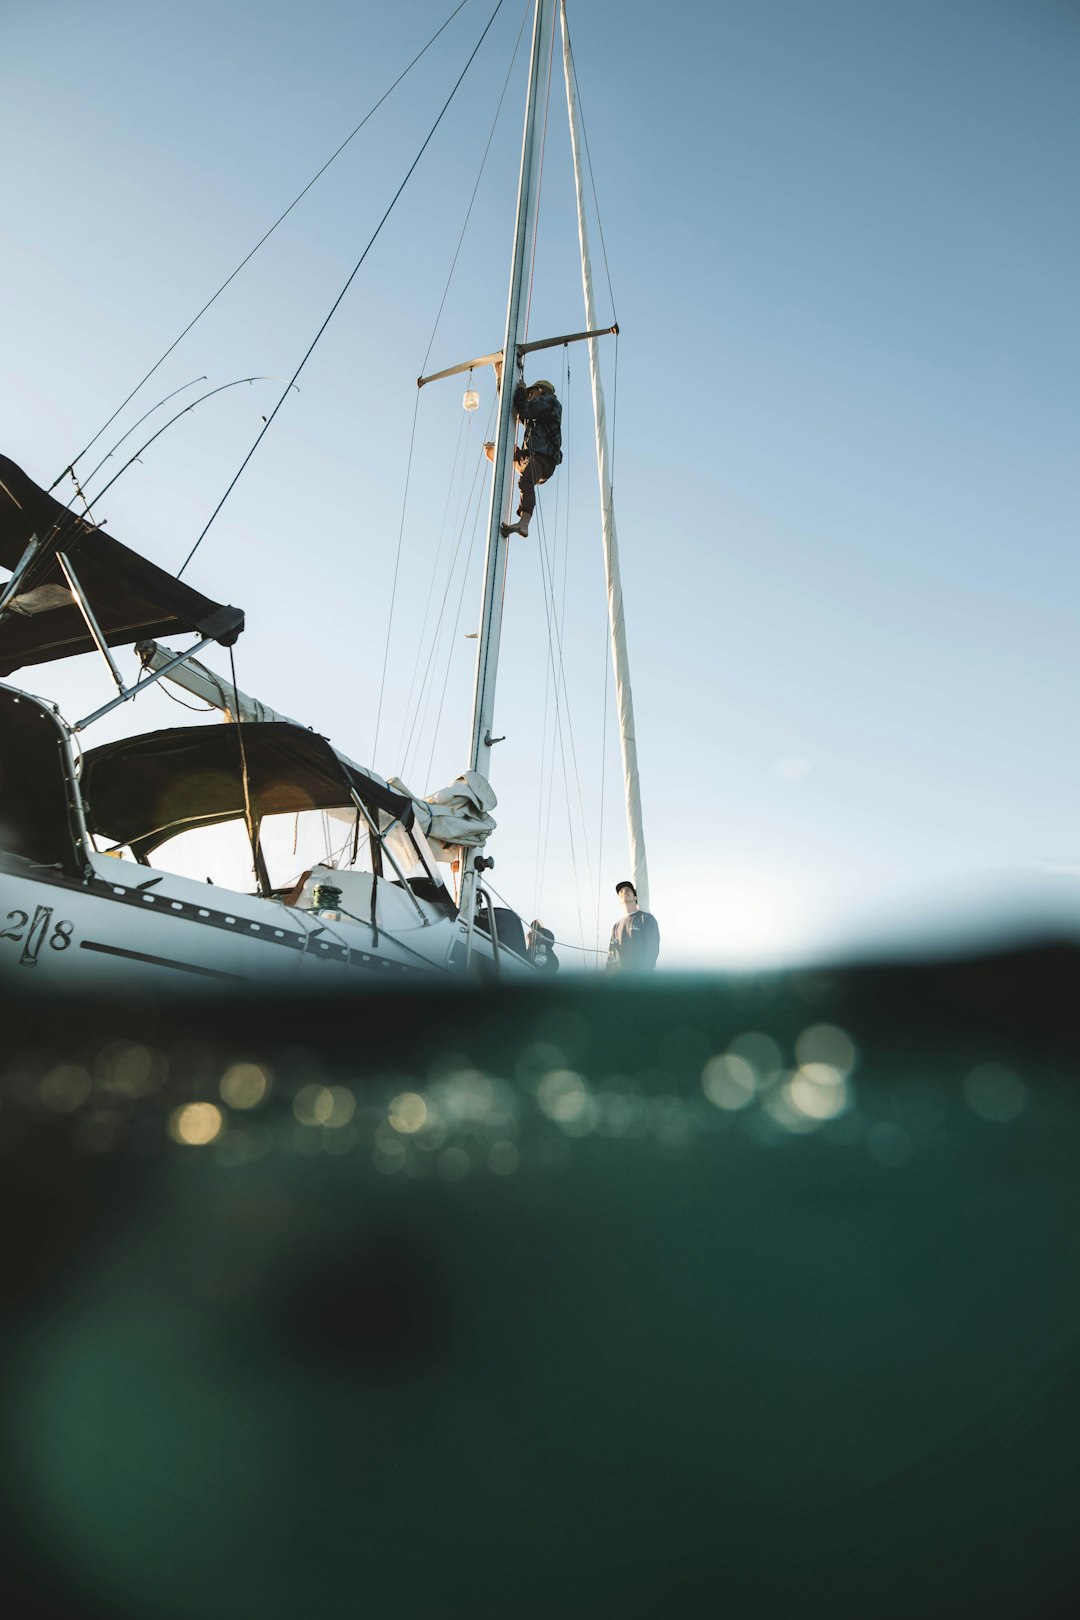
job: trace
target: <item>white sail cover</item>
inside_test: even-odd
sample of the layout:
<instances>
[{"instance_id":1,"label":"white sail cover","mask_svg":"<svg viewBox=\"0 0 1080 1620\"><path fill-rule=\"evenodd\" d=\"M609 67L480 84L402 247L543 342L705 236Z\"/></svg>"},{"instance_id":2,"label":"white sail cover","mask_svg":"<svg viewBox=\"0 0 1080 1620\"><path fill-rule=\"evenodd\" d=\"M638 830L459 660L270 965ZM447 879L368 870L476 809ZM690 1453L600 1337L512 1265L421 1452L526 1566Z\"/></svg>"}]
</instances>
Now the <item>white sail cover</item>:
<instances>
[{"instance_id":1,"label":"white sail cover","mask_svg":"<svg viewBox=\"0 0 1080 1620\"><path fill-rule=\"evenodd\" d=\"M436 859L443 863L452 861L457 848L481 848L497 825L491 813L498 802L489 781L479 772L470 770L458 777L450 784L425 798L418 797L399 778L392 778L388 784L396 791L411 798L417 812L417 823L426 835Z\"/></svg>"}]
</instances>

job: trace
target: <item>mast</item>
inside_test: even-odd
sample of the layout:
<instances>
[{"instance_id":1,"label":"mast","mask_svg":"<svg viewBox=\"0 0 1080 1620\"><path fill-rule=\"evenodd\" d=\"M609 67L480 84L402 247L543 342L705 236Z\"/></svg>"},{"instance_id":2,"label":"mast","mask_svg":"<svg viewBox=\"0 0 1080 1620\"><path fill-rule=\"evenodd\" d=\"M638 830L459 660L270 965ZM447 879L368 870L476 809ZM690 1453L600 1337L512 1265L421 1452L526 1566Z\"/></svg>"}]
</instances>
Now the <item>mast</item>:
<instances>
[{"instance_id":1,"label":"mast","mask_svg":"<svg viewBox=\"0 0 1080 1620\"><path fill-rule=\"evenodd\" d=\"M623 768L631 874L641 908L648 910L648 879L632 697L611 480L605 401L600 370L598 340L590 337L588 349L595 424L604 557L613 666ZM574 169L586 326L595 331L596 317L586 219L581 153L583 145L565 3L560 3L564 68Z\"/></svg>"},{"instance_id":2,"label":"mast","mask_svg":"<svg viewBox=\"0 0 1080 1620\"><path fill-rule=\"evenodd\" d=\"M517 210L513 246L503 358L478 645L470 747L470 768L490 778L491 731L500 640L502 599L508 542L500 533L500 524L507 519L514 487L513 450L516 428L512 399L518 376L518 346L525 338L526 290L535 230L534 200L542 153L541 124L543 110L540 89L552 48L555 0L536 0L528 92L524 128Z\"/></svg>"},{"instance_id":3,"label":"mast","mask_svg":"<svg viewBox=\"0 0 1080 1620\"><path fill-rule=\"evenodd\" d=\"M501 535L501 523L508 520L514 487L513 451L516 434L513 396L518 378L519 345L525 341L526 291L535 233L535 197L542 155L542 98L540 92L553 47L555 0L536 0L505 332L500 379L498 413L479 630L470 743L470 768L490 780L493 718L508 540ZM459 909L471 922L475 908L476 873L470 851L464 854Z\"/></svg>"}]
</instances>

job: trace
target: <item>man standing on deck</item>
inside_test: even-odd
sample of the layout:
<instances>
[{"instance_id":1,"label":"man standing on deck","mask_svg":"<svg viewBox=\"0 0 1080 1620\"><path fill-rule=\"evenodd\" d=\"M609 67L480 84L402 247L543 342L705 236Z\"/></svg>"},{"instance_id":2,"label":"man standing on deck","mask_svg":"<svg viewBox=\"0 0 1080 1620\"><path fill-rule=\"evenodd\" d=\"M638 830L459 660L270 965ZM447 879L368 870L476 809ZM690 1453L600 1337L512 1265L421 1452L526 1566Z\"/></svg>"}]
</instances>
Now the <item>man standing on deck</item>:
<instances>
[{"instance_id":1,"label":"man standing on deck","mask_svg":"<svg viewBox=\"0 0 1080 1620\"><path fill-rule=\"evenodd\" d=\"M552 384L546 380L539 380L527 386L522 382L516 387L513 404L517 417L526 424L522 447L515 448L515 464L519 477L518 523L501 524L503 537L515 534L527 536L536 498L535 488L549 479L562 459L561 426L561 407ZM489 460L494 460L494 444L487 442L484 448Z\"/></svg>"},{"instance_id":2,"label":"man standing on deck","mask_svg":"<svg viewBox=\"0 0 1080 1620\"><path fill-rule=\"evenodd\" d=\"M616 892L623 905L624 916L615 923L612 931L607 962L607 971L628 972L652 971L656 965L660 941L658 924L652 914L639 909L635 885L629 880L622 880L616 886Z\"/></svg>"}]
</instances>

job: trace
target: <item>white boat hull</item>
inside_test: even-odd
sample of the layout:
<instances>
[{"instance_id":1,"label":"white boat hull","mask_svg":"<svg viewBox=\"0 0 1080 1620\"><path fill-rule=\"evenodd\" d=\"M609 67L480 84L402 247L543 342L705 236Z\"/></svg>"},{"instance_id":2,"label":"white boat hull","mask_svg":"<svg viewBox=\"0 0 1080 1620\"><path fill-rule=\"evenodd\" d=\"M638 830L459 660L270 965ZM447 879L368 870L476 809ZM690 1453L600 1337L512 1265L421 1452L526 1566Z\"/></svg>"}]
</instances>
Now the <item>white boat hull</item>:
<instances>
[{"instance_id":1,"label":"white boat hull","mask_svg":"<svg viewBox=\"0 0 1080 1620\"><path fill-rule=\"evenodd\" d=\"M98 857L88 881L6 860L0 867L0 970L10 981L16 976L34 990L72 990L109 985L115 988L194 990L293 985L303 989L361 987L377 980L397 982L464 971L467 931L459 919L440 916L407 930L407 940L358 919L290 908L278 901L234 893L129 863ZM490 939L474 934L473 962L494 968ZM530 965L502 952L502 971L531 973Z\"/></svg>"}]
</instances>

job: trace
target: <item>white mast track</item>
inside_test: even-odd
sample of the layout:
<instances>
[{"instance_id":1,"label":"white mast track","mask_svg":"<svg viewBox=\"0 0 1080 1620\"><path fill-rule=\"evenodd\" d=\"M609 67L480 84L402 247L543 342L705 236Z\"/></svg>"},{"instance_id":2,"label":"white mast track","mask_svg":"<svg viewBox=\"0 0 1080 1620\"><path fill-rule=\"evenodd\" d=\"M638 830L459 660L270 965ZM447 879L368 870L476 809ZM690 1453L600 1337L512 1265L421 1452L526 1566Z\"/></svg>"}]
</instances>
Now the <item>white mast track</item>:
<instances>
[{"instance_id":1,"label":"white mast track","mask_svg":"<svg viewBox=\"0 0 1080 1620\"><path fill-rule=\"evenodd\" d=\"M601 503L602 531L614 676L624 780L631 874L641 909L649 909L648 878L632 696L611 479L605 403L600 368L598 343L594 337L588 344L590 372L596 432L597 461ZM582 137L565 4L562 0L561 17L564 68L574 169L586 326L596 330L596 314L587 231L582 163Z\"/></svg>"}]
</instances>

